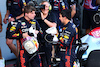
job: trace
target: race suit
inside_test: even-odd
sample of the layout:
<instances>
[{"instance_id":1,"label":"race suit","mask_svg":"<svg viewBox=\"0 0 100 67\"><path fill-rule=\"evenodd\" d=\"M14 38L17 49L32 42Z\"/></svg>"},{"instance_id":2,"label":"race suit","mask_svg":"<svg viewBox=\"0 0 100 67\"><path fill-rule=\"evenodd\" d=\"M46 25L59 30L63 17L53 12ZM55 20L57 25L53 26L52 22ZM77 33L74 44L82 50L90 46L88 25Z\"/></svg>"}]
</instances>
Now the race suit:
<instances>
[{"instance_id":1,"label":"race suit","mask_svg":"<svg viewBox=\"0 0 100 67\"><path fill-rule=\"evenodd\" d=\"M28 62L31 56L35 54L30 54L24 49L23 45L24 37L23 39L22 34L28 32L30 27L31 27L32 25L33 29L40 31L42 31L40 29L40 27L37 21L35 20L28 21L24 18L23 18L17 22L11 22L12 27L7 30L9 30L9 34L10 34L12 38L16 39L17 38L18 39L19 37L20 47L20 51L19 58L19 62L17 67L29 67L29 62ZM38 55L37 55L34 57L33 58L30 62L32 67L40 67L40 63ZM37 39L40 39L38 41L40 42L42 35L42 34L43 33L39 32L37 36ZM33 36L35 36L29 33L27 34L31 36L29 37ZM17 34L15 33L20 32Z\"/></svg>"},{"instance_id":2,"label":"race suit","mask_svg":"<svg viewBox=\"0 0 100 67\"><path fill-rule=\"evenodd\" d=\"M59 28L59 35L58 36L60 44L61 43L57 52L57 56L61 58L61 60L59 66L60 67L73 67L73 63L75 59L75 49L77 45L76 44L76 39L78 39L77 35L77 31L78 32L76 27L72 22L68 22L68 24L64 25L64 26Z\"/></svg>"},{"instance_id":3,"label":"race suit","mask_svg":"<svg viewBox=\"0 0 100 67\"><path fill-rule=\"evenodd\" d=\"M7 0L6 3L7 11L8 9L10 13L9 17L11 17L16 18L16 17L21 15L23 13L22 8L23 10L24 5L22 0ZM8 36L10 35L8 31L9 31L8 28L12 26L11 23L8 23L6 34L6 38L7 38L11 39L12 37ZM25 0L26 4L30 1L32 0ZM15 21L17 21L16 19ZM13 38L13 39L14 39L15 38Z\"/></svg>"}]
</instances>

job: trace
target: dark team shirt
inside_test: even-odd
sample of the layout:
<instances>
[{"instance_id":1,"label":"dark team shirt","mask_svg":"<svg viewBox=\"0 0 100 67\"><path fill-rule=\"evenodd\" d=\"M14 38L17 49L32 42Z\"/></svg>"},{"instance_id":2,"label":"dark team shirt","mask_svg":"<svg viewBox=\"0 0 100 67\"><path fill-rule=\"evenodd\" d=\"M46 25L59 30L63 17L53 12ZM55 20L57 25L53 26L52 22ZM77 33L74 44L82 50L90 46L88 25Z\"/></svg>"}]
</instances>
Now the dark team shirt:
<instances>
[{"instance_id":1,"label":"dark team shirt","mask_svg":"<svg viewBox=\"0 0 100 67\"><path fill-rule=\"evenodd\" d=\"M64 26L59 28L59 36L58 37L60 41L61 45L61 46L67 48L65 47L70 47L72 45L76 45L76 39L78 39L77 34L78 31L75 25L76 24L74 24L70 21L71 22L67 22L69 23L65 25Z\"/></svg>"},{"instance_id":2,"label":"dark team shirt","mask_svg":"<svg viewBox=\"0 0 100 67\"><path fill-rule=\"evenodd\" d=\"M22 14L22 9L24 5L23 6L23 1L21 0L7 0L6 3L7 10L11 11L10 12L11 15L12 13L12 17L16 17ZM27 3L32 0L25 0L26 4Z\"/></svg>"},{"instance_id":3,"label":"dark team shirt","mask_svg":"<svg viewBox=\"0 0 100 67\"><path fill-rule=\"evenodd\" d=\"M41 27L43 32L45 32L45 30L46 30L50 27L41 19L36 20L39 22L40 26ZM46 19L51 22L55 22L56 24L57 20L56 22L56 18L54 14L55 13L49 12L48 17L47 15Z\"/></svg>"},{"instance_id":4,"label":"dark team shirt","mask_svg":"<svg viewBox=\"0 0 100 67\"><path fill-rule=\"evenodd\" d=\"M46 33L45 31L49 28L51 28L41 19L37 19L37 21L38 21L41 28L43 32L43 37L45 37ZM54 14L55 13L49 12L48 17L47 15L46 19L51 22L55 22L56 24L57 20L56 22L56 18ZM45 39L42 39L42 42L45 42ZM51 35L50 37L47 38L50 39L51 39Z\"/></svg>"}]
</instances>

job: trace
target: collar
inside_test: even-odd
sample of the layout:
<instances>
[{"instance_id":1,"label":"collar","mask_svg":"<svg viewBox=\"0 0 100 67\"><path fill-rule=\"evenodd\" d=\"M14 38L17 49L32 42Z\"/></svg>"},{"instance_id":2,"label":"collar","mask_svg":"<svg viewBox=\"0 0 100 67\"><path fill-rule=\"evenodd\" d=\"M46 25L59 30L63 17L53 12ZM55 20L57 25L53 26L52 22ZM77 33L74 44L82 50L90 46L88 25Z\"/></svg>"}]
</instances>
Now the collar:
<instances>
[{"instance_id":1,"label":"collar","mask_svg":"<svg viewBox=\"0 0 100 67\"><path fill-rule=\"evenodd\" d=\"M63 25L63 27L67 27L70 23L70 21L65 25Z\"/></svg>"}]
</instances>

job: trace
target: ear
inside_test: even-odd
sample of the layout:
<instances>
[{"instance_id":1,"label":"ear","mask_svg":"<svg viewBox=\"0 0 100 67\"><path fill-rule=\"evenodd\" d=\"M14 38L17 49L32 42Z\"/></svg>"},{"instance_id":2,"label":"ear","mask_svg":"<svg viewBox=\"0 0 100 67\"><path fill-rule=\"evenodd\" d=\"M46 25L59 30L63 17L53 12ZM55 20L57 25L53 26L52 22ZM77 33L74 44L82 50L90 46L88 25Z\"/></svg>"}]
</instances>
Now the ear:
<instances>
[{"instance_id":1,"label":"ear","mask_svg":"<svg viewBox=\"0 0 100 67\"><path fill-rule=\"evenodd\" d=\"M64 20L68 18L64 17L63 16Z\"/></svg>"},{"instance_id":2,"label":"ear","mask_svg":"<svg viewBox=\"0 0 100 67\"><path fill-rule=\"evenodd\" d=\"M25 13L25 17L26 16L29 14Z\"/></svg>"},{"instance_id":3,"label":"ear","mask_svg":"<svg viewBox=\"0 0 100 67\"><path fill-rule=\"evenodd\" d=\"M64 22L67 18L65 17L63 17Z\"/></svg>"}]
</instances>

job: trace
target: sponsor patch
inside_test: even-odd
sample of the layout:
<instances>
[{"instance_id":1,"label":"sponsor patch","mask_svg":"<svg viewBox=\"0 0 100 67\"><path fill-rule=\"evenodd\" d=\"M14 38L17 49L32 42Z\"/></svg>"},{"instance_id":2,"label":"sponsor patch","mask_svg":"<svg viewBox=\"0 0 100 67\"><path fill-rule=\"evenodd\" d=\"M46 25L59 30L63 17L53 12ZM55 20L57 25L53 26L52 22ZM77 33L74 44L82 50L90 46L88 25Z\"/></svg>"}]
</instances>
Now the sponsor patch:
<instances>
[{"instance_id":1,"label":"sponsor patch","mask_svg":"<svg viewBox=\"0 0 100 67\"><path fill-rule=\"evenodd\" d=\"M63 27L63 30L67 29L65 28L67 27Z\"/></svg>"},{"instance_id":2,"label":"sponsor patch","mask_svg":"<svg viewBox=\"0 0 100 67\"><path fill-rule=\"evenodd\" d=\"M29 22L32 24L36 24L36 22L32 21Z\"/></svg>"},{"instance_id":3,"label":"sponsor patch","mask_svg":"<svg viewBox=\"0 0 100 67\"><path fill-rule=\"evenodd\" d=\"M13 37L18 37L19 35L19 33L16 33L11 36Z\"/></svg>"},{"instance_id":4,"label":"sponsor patch","mask_svg":"<svg viewBox=\"0 0 100 67\"><path fill-rule=\"evenodd\" d=\"M10 29L10 31L15 31L16 29L13 25Z\"/></svg>"},{"instance_id":5,"label":"sponsor patch","mask_svg":"<svg viewBox=\"0 0 100 67\"><path fill-rule=\"evenodd\" d=\"M65 39L69 39L69 37L65 35L64 36Z\"/></svg>"}]
</instances>

